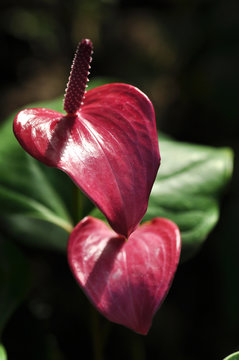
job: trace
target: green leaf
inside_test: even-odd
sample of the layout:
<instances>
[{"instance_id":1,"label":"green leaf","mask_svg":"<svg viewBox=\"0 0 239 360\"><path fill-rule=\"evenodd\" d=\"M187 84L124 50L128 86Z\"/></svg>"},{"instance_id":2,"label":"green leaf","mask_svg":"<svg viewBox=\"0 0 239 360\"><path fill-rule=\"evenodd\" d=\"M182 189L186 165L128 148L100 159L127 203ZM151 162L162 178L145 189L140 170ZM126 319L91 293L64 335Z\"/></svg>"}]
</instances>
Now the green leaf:
<instances>
[{"instance_id":1,"label":"green leaf","mask_svg":"<svg viewBox=\"0 0 239 360\"><path fill-rule=\"evenodd\" d=\"M222 192L231 177L233 165L233 155L231 150L227 148L215 148L209 147L177 142L164 135L159 137L159 143L162 161L157 177L150 196L148 208L143 221L147 221L155 217L165 217L170 219L176 223L180 228L182 239L182 258L184 259L190 256L198 249L209 233L217 223L219 216L219 199ZM103 218L98 210L93 210L92 215L101 218Z\"/></svg>"},{"instance_id":2,"label":"green leaf","mask_svg":"<svg viewBox=\"0 0 239 360\"><path fill-rule=\"evenodd\" d=\"M29 288L30 281L28 264L25 258L18 248L9 241L3 238L0 238L0 315L0 335L9 318L18 305L22 302L26 295Z\"/></svg>"},{"instance_id":3,"label":"green leaf","mask_svg":"<svg viewBox=\"0 0 239 360\"><path fill-rule=\"evenodd\" d=\"M39 163L23 151L13 135L12 128L13 117L10 117L6 123L0 128L0 215L13 214L24 214L30 217L49 221L69 231L71 230L71 221L68 213L62 201L48 179L44 171Z\"/></svg>"},{"instance_id":4,"label":"green leaf","mask_svg":"<svg viewBox=\"0 0 239 360\"><path fill-rule=\"evenodd\" d=\"M0 360L7 360L7 354L5 349L1 343L0 345Z\"/></svg>"},{"instance_id":5,"label":"green leaf","mask_svg":"<svg viewBox=\"0 0 239 360\"><path fill-rule=\"evenodd\" d=\"M236 352L230 355L223 359L226 360L239 360L239 352Z\"/></svg>"},{"instance_id":6,"label":"green leaf","mask_svg":"<svg viewBox=\"0 0 239 360\"><path fill-rule=\"evenodd\" d=\"M31 218L24 215L16 214L18 215L12 215L0 218L1 228L1 232L7 237L13 239L22 243L28 245L44 249L55 250L65 252L67 247L67 242L69 234L63 229L55 224L38 219Z\"/></svg>"},{"instance_id":7,"label":"green leaf","mask_svg":"<svg viewBox=\"0 0 239 360\"><path fill-rule=\"evenodd\" d=\"M159 172L152 190L149 202L148 210L145 216L144 220L148 220L153 217L159 216L168 218L175 222L180 228L182 239L183 258L190 256L199 247L216 224L219 217L219 198L232 173L233 163L233 155L231 150L227 148L215 148L184 143L177 142L165 137L159 139L162 162Z\"/></svg>"}]
</instances>

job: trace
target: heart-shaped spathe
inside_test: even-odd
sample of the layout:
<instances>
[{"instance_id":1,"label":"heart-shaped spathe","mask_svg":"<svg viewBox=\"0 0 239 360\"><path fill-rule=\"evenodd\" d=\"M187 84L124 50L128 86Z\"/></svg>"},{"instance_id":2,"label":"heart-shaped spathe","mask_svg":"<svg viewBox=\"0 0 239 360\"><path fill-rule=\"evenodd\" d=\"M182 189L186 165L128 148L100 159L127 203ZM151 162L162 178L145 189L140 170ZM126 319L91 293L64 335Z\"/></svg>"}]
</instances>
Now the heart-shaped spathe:
<instances>
[{"instance_id":1,"label":"heart-shaped spathe","mask_svg":"<svg viewBox=\"0 0 239 360\"><path fill-rule=\"evenodd\" d=\"M85 293L100 312L111 321L125 326L141 334L147 334L152 322L152 318L164 299L169 289L178 264L181 246L180 232L175 224L167 219L161 218L156 218L151 221L140 226L133 232L127 240L117 234L102 221L91 217L85 217L74 229L69 239L68 248L68 261L75 277Z\"/></svg>"},{"instance_id":2,"label":"heart-shaped spathe","mask_svg":"<svg viewBox=\"0 0 239 360\"><path fill-rule=\"evenodd\" d=\"M64 115L58 112L43 108L27 109L19 112L14 121L14 132L22 147L31 155L40 161L50 166L56 167L66 172L80 188L96 205L105 215L113 229L118 233L128 237L141 220L147 208L149 195L159 167L160 161L154 111L153 107L148 97L135 87L125 84L108 84L86 92L84 102L79 111L74 115Z\"/></svg>"}]
</instances>

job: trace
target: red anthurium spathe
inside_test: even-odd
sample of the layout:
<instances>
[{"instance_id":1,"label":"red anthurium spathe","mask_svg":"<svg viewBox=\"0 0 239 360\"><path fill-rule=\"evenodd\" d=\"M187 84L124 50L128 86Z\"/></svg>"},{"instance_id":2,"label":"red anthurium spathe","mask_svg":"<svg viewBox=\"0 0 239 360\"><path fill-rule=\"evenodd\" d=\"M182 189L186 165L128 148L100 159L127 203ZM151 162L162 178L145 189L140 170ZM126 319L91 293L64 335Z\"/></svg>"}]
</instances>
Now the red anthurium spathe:
<instances>
[{"instance_id":1,"label":"red anthurium spathe","mask_svg":"<svg viewBox=\"0 0 239 360\"><path fill-rule=\"evenodd\" d=\"M40 161L50 166L56 167L66 172L79 187L95 204L105 215L113 229L118 233L128 237L140 222L147 208L149 195L160 163L154 109L148 97L135 87L118 83L105 85L85 92L86 83L91 59L92 45L89 40L83 40L79 46L73 64L64 103L65 115L55 111L43 108L26 109L18 113L14 121L14 132L22 147L31 155Z\"/></svg>"},{"instance_id":2,"label":"red anthurium spathe","mask_svg":"<svg viewBox=\"0 0 239 360\"><path fill-rule=\"evenodd\" d=\"M70 266L75 277L85 293L100 312L111 321L125 326L141 334L147 334L155 313L164 299L170 287L179 260L181 244L180 233L177 226L169 220L161 218L156 218L151 221L140 226L129 236L128 240L117 234L102 221L91 217L85 217L75 228L71 234L68 245L68 258Z\"/></svg>"}]
</instances>

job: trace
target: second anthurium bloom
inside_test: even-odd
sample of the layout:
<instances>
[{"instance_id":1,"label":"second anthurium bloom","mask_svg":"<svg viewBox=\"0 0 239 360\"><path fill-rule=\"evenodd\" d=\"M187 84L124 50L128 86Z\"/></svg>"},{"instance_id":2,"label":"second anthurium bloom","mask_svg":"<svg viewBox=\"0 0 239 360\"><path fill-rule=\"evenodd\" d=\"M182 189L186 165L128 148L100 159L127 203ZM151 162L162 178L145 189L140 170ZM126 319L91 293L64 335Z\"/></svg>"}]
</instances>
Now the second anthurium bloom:
<instances>
[{"instance_id":1,"label":"second anthurium bloom","mask_svg":"<svg viewBox=\"0 0 239 360\"><path fill-rule=\"evenodd\" d=\"M180 252L180 234L176 225L169 220L157 218L143 225L139 225L146 211L149 197L159 166L160 160L154 110L149 98L136 88L130 85L117 83L105 85L85 92L89 72L92 52L92 44L90 40L83 40L79 45L74 59L64 101L65 115L55 111L43 108L26 109L18 113L14 121L14 132L22 147L31 155L47 165L59 168L67 173L75 183L95 204L104 214L112 228L111 230L103 221L89 217L82 220L71 233L68 245L68 257L70 266L79 284L100 312L110 320L128 327L142 334L146 334L151 324L152 318L168 291L178 264Z\"/></svg>"}]
</instances>

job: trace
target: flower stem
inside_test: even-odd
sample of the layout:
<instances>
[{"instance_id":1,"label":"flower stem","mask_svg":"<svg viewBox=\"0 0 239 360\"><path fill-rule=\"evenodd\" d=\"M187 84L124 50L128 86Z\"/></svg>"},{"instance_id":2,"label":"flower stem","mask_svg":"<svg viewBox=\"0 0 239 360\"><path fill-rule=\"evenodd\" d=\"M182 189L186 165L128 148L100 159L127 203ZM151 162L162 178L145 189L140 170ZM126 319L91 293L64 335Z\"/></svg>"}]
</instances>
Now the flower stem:
<instances>
[{"instance_id":1,"label":"flower stem","mask_svg":"<svg viewBox=\"0 0 239 360\"><path fill-rule=\"evenodd\" d=\"M92 305L90 303L90 316L91 326L92 338L93 342L94 360L103 360L103 342L101 336L102 331L101 330L99 324L99 316L98 312L94 309Z\"/></svg>"},{"instance_id":2,"label":"flower stem","mask_svg":"<svg viewBox=\"0 0 239 360\"><path fill-rule=\"evenodd\" d=\"M83 214L83 197L82 193L78 188L77 186L74 187L73 196L73 218L75 226L82 218Z\"/></svg>"}]
</instances>

